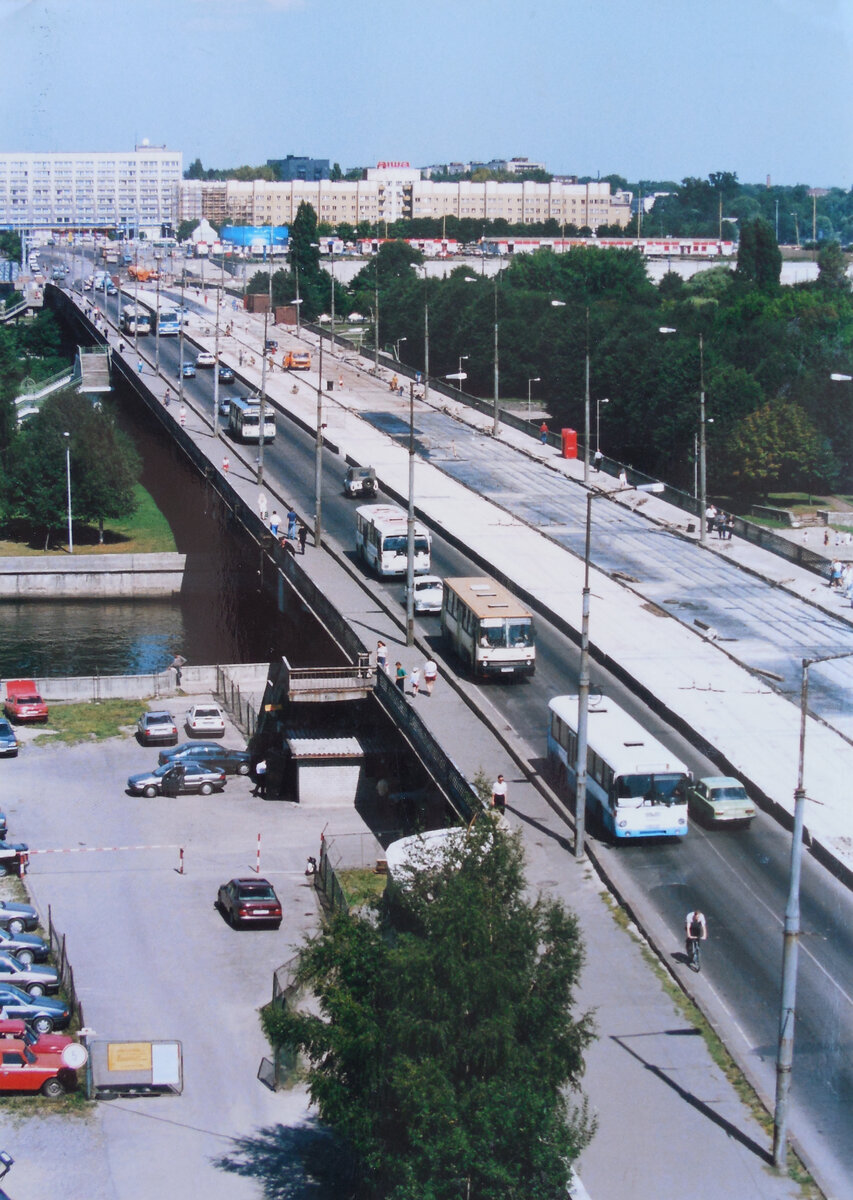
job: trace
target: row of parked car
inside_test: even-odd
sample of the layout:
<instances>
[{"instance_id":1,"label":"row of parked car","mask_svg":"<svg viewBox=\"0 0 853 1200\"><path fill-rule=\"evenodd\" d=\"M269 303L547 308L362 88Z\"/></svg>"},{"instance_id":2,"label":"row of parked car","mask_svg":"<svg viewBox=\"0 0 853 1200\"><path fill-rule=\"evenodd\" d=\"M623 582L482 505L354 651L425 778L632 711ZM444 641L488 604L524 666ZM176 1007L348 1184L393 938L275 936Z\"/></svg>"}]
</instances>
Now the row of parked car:
<instances>
[{"instance_id":1,"label":"row of parked car","mask_svg":"<svg viewBox=\"0 0 853 1200\"><path fill-rule=\"evenodd\" d=\"M251 763L249 751L228 748L215 741L193 740L178 744L178 726L172 713L165 710L152 710L142 714L137 724L137 737L140 744L167 746L159 752L157 768L129 776L126 789L132 794L153 797L157 795L209 794L224 790L227 775L249 775ZM225 719L223 711L217 704L208 702L192 705L185 714L184 727L190 738L208 738L225 736Z\"/></svg>"},{"instance_id":2,"label":"row of parked car","mask_svg":"<svg viewBox=\"0 0 853 1200\"><path fill-rule=\"evenodd\" d=\"M57 1097L77 1087L77 1070L86 1064L88 1051L72 1038L57 1032L66 1029L72 1019L71 1005L56 994L62 985L59 972L47 962L50 952L49 943L35 931L40 923L34 906L7 899L0 899L0 1091L41 1093L49 1097ZM27 846L6 842L7 824L5 815L0 814L0 867L5 874L9 860L7 849L26 853Z\"/></svg>"}]
</instances>

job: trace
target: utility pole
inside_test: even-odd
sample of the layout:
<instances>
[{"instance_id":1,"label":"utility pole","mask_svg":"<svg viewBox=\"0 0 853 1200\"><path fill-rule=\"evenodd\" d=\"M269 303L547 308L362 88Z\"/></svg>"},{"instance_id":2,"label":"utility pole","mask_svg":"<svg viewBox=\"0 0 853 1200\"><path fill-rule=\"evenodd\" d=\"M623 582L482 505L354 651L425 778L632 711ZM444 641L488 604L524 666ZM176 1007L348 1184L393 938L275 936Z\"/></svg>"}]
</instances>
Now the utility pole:
<instances>
[{"instance_id":1,"label":"utility pole","mask_svg":"<svg viewBox=\"0 0 853 1200\"><path fill-rule=\"evenodd\" d=\"M415 460L413 407L414 399L414 383L410 380L410 411L409 434L407 538L407 569L406 616L406 644L411 647L414 643L414 558L415 536L414 497L414 472Z\"/></svg>"},{"instance_id":2,"label":"utility pole","mask_svg":"<svg viewBox=\"0 0 853 1200\"><path fill-rule=\"evenodd\" d=\"M494 336L493 359L494 391L493 424L493 436L498 437L500 425L499 416L499 332L498 309L498 289L499 269L495 275L494 300Z\"/></svg>"},{"instance_id":3,"label":"utility pole","mask_svg":"<svg viewBox=\"0 0 853 1200\"><path fill-rule=\"evenodd\" d=\"M217 288L217 295L214 358L214 393L213 397L214 411L214 437L218 438L220 434L219 403L219 339L220 317L221 288Z\"/></svg>"},{"instance_id":4,"label":"utility pole","mask_svg":"<svg viewBox=\"0 0 853 1200\"><path fill-rule=\"evenodd\" d=\"M323 447L322 398L323 376L323 340L321 335L319 342L319 370L317 396L315 459L315 508L314 541L315 547L320 548L322 533L322 457Z\"/></svg>"},{"instance_id":5,"label":"utility pole","mask_svg":"<svg viewBox=\"0 0 853 1200\"><path fill-rule=\"evenodd\" d=\"M700 513L700 544L704 546L707 541L707 518L706 514L707 504L706 453L706 415L704 373L704 348L703 333L699 334L700 366L700 390L699 399L700 411L699 415L700 425L699 434L700 438L699 455Z\"/></svg>"},{"instance_id":6,"label":"utility pole","mask_svg":"<svg viewBox=\"0 0 853 1200\"><path fill-rule=\"evenodd\" d=\"M589 450L590 442L590 359L589 336L589 309L587 305L586 314L586 344L585 367L585 401L584 412L585 424L584 447L584 472L583 477L585 485L589 486L590 458Z\"/></svg>"},{"instance_id":7,"label":"utility pole","mask_svg":"<svg viewBox=\"0 0 853 1200\"><path fill-rule=\"evenodd\" d=\"M183 403L184 395L184 324L185 320L184 301L185 275L185 268L182 268L181 283L181 307L179 331L179 403Z\"/></svg>"},{"instance_id":8,"label":"utility pole","mask_svg":"<svg viewBox=\"0 0 853 1200\"><path fill-rule=\"evenodd\" d=\"M378 374L379 360L379 303L378 272L376 260L374 262L375 273L374 284L375 299L374 312L374 361L375 373Z\"/></svg>"}]
</instances>

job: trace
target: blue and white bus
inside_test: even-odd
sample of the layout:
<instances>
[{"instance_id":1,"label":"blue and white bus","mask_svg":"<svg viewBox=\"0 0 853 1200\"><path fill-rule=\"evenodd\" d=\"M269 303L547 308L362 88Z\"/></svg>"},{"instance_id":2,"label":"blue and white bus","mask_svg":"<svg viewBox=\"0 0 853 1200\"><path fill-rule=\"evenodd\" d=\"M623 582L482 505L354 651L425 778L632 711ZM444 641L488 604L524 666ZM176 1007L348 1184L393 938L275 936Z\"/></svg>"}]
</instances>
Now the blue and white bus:
<instances>
[{"instance_id":1,"label":"blue and white bus","mask_svg":"<svg viewBox=\"0 0 853 1200\"><path fill-rule=\"evenodd\" d=\"M405 575L407 570L408 530L408 516L406 511L394 504L373 504L359 507L356 511L356 549L363 561L381 576ZM417 520L414 524L414 574L423 574L430 570L431 540L429 530Z\"/></svg>"},{"instance_id":2,"label":"blue and white bus","mask_svg":"<svg viewBox=\"0 0 853 1200\"><path fill-rule=\"evenodd\" d=\"M166 305L161 304L155 315L157 332L162 336L177 336L180 332L182 321L182 314L180 308L171 304Z\"/></svg>"},{"instance_id":3,"label":"blue and white bus","mask_svg":"<svg viewBox=\"0 0 853 1200\"><path fill-rule=\"evenodd\" d=\"M687 790L691 774L683 763L609 697L591 698L589 708L586 798L588 816L616 841L655 837L684 837L687 832ZM578 696L557 696L549 702L550 718L547 741L548 763L559 790L574 796L576 787Z\"/></svg>"}]
</instances>

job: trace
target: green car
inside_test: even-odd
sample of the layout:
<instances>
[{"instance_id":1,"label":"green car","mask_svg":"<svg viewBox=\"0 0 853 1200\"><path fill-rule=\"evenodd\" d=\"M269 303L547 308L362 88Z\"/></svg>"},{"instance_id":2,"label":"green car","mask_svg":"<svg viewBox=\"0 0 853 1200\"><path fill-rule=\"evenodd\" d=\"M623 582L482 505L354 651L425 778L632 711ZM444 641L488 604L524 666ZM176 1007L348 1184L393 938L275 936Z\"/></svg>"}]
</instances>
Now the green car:
<instances>
[{"instance_id":1,"label":"green car","mask_svg":"<svg viewBox=\"0 0 853 1200\"><path fill-rule=\"evenodd\" d=\"M705 823L712 825L742 824L748 826L755 815L755 806L749 798L742 783L734 777L705 777L694 782L688 789L688 805L690 813Z\"/></svg>"}]
</instances>

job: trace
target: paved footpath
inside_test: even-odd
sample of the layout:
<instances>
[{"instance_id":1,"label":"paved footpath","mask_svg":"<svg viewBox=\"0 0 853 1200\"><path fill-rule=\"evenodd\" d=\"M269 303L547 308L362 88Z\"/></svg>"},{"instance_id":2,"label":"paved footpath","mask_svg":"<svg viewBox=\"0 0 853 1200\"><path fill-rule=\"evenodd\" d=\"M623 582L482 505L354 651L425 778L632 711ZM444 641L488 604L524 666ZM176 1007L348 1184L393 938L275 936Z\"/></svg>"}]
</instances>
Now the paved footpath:
<instances>
[{"instance_id":1,"label":"paved footpath","mask_svg":"<svg viewBox=\"0 0 853 1200\"><path fill-rule=\"evenodd\" d=\"M714 1063L702 1039L680 1013L647 960L648 952L639 936L615 921L601 883L588 863L576 864L568 852L569 827L518 769L505 746L478 719L443 675L432 697L422 694L413 703L465 774L504 772L510 784L509 819L523 834L532 887L561 897L577 912L588 951L578 998L578 1008L594 1010L599 1036L589 1053L584 1087L599 1122L598 1133L580 1161L580 1176L593 1200L676 1196L698 1200L729 1194L772 1199L796 1196L798 1188L769 1169L769 1140ZM559 596L548 596L549 603L578 597L577 567L563 549L549 548L540 535L500 518L428 465L418 464L417 495L426 497L439 522L452 526L462 505L467 515L463 529L503 566L535 566L559 581ZM334 554L310 549L300 563L361 631L367 647L383 636L393 662L398 656L409 667L423 661L424 649L406 650L398 623L357 582ZM387 487L405 493L406 452L349 412L354 396L367 403L374 382L353 366L337 360L333 376L344 375L343 409L327 407L330 440L346 434L347 449L360 461L374 463ZM312 427L316 414L316 391L305 382L291 395L292 377L275 372L268 380L270 394L281 406L293 407L300 421ZM231 467L229 481L252 506L257 490L249 462ZM598 613L606 604L596 595L597 621L604 630L624 624L624 595L613 596L606 623ZM210 444L208 416L191 412L187 427L200 444ZM252 344L257 328L239 320L237 334ZM595 580L595 592L617 587L604 577ZM287 499L267 480L270 501ZM690 646L700 652L706 644L691 633Z\"/></svg>"}]
</instances>

